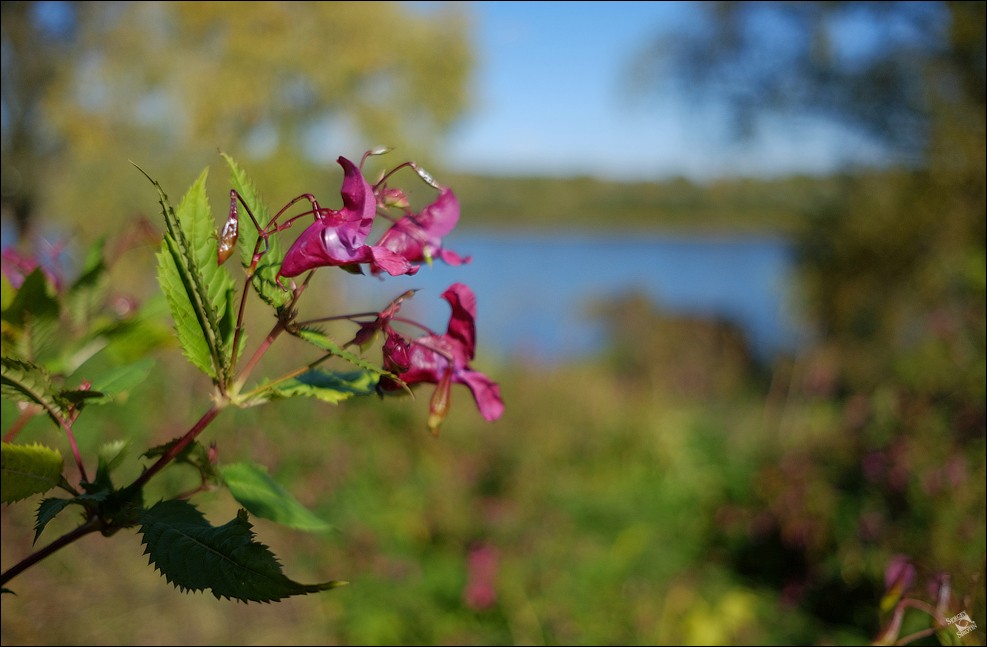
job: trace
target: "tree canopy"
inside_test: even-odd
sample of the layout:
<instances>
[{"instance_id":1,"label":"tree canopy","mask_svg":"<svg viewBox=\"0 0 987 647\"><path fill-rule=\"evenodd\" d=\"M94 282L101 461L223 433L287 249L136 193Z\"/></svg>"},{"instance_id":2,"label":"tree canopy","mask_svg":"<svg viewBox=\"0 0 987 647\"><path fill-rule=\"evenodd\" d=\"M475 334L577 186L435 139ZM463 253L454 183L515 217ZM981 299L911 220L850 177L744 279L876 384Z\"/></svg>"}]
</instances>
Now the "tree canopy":
<instances>
[{"instance_id":1,"label":"tree canopy","mask_svg":"<svg viewBox=\"0 0 987 647\"><path fill-rule=\"evenodd\" d=\"M217 148L251 161L274 186L290 180L288 192L305 180L325 182L336 155L359 156L367 148L383 144L398 147L404 156L428 162L428 148L467 108L467 80L472 66L467 15L448 7L422 15L399 3L269 2L243 3L203 2L4 2L2 6L3 66L3 211L23 228L39 210L48 218L114 225L149 200L138 183L129 160L147 167L165 182L187 183L186 170L217 161Z\"/></svg>"},{"instance_id":2,"label":"tree canopy","mask_svg":"<svg viewBox=\"0 0 987 647\"><path fill-rule=\"evenodd\" d=\"M976 82L977 69L983 78L983 50L976 51L976 35L972 26L983 18L983 3L899 2L739 2L702 3L701 16L690 28L656 37L642 49L630 68L631 78L650 95L673 88L700 100L722 102L731 109L737 133L750 134L764 115L783 113L835 120L874 138L902 159L921 155L928 141L935 103L975 92L975 87L953 87Z\"/></svg>"}]
</instances>

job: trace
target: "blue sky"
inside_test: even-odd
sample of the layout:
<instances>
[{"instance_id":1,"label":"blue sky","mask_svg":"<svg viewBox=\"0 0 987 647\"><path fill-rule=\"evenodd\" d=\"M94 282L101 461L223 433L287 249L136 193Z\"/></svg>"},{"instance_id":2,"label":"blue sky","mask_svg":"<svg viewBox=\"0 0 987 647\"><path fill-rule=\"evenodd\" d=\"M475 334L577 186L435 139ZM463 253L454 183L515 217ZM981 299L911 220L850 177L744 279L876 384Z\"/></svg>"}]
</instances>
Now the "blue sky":
<instances>
[{"instance_id":1,"label":"blue sky","mask_svg":"<svg viewBox=\"0 0 987 647\"><path fill-rule=\"evenodd\" d=\"M823 124L808 122L774 122L753 145L735 143L722 136L726 124L724 112L712 106L690 105L680 97L670 94L649 102L631 100L624 77L631 58L658 31L680 29L697 19L697 5L689 2L465 2L473 18L477 65L472 86L475 107L453 132L445 152L447 160L466 172L507 174L590 175L612 179L643 180L679 175L698 180L731 175L783 175L795 172L826 172L840 161L871 162L879 159L879 151L861 139Z\"/></svg>"}]
</instances>

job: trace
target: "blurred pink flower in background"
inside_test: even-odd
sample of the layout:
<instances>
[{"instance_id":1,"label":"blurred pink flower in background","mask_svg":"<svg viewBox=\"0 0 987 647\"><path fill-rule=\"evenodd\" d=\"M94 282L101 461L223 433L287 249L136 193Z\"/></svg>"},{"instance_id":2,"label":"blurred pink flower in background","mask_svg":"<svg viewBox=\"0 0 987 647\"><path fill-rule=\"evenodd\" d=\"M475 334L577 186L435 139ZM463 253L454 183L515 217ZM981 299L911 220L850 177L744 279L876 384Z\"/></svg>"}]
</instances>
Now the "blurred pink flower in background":
<instances>
[{"instance_id":1,"label":"blurred pink flower in background","mask_svg":"<svg viewBox=\"0 0 987 647\"><path fill-rule=\"evenodd\" d=\"M483 610L488 609L496 603L496 591L495 582L498 569L498 554L495 548L489 545L481 543L476 545L470 549L467 559L468 577L463 596L466 606L475 610Z\"/></svg>"}]
</instances>

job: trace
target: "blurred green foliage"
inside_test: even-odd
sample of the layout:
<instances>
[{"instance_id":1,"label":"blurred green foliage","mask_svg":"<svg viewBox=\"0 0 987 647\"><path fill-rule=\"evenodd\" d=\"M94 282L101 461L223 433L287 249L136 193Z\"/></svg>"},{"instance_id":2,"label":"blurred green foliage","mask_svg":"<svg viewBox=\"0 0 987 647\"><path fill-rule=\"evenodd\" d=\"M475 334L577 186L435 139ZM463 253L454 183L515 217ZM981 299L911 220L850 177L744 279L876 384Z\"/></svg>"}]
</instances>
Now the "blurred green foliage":
<instances>
[{"instance_id":1,"label":"blurred green foliage","mask_svg":"<svg viewBox=\"0 0 987 647\"><path fill-rule=\"evenodd\" d=\"M952 642L984 644L987 450L985 442L985 215L984 2L937 4L951 18L935 49L898 62L919 73L922 104L906 114L922 120L919 158L888 172L766 182L726 181L717 188L680 183L628 186L588 180L453 178L466 210L490 214L489 223L517 224L533 211L545 215L545 226L602 225L669 223L743 228L740 218L792 234L800 251L801 296L817 331L807 349L762 371L751 365L727 329L674 320L638 301L616 301L610 313L612 344L592 363L554 368L506 364L489 373L503 386L506 415L491 427L455 405L439 439L420 428L427 401L356 402L343 408L279 403L217 422L220 455L242 456L270 466L273 475L338 530L328 542L259 523L260 539L291 555L298 579L348 579L350 588L270 606L239 606L172 591L142 562L134 537L83 543L18 581L18 597L3 596L3 644L440 644L862 644L874 639L890 619L882 604L885 570L895 555L908 555L920 575L909 595L932 604L928 583L949 574L951 613L966 611L981 628ZM178 361L167 384L150 385L79 436L83 445L104 438L162 439L195 413L187 369ZM471 550L479 546L496 551L495 603L483 609L467 605ZM2 515L4 564L29 551L31 511L10 509ZM899 637L930 627L928 616L911 609ZM39 425L25 430L57 442L57 432ZM221 519L231 515L218 496L210 513Z\"/></svg>"},{"instance_id":2,"label":"blurred green foliage","mask_svg":"<svg viewBox=\"0 0 987 647\"><path fill-rule=\"evenodd\" d=\"M751 501L751 472L773 457L780 432L763 422L761 405L748 397L724 398L709 407L646 388L631 388L594 364L544 372L503 368L496 373L510 406L503 419L489 426L463 407L454 407L441 437L434 440L420 425L427 401L356 402L343 408L274 405L217 421L218 453L271 464L273 473L338 530L329 540L284 533L275 525L258 522L259 539L292 556L293 576L346 578L352 585L316 599L245 608L171 591L122 538L114 551L95 541L51 557L42 570L18 580L18 595L4 598L3 643L95 641L99 643L137 642L327 644L697 644L811 642L850 636L853 643L865 640L871 627L827 625L780 598L776 589L738 576L716 540L736 501ZM482 545L497 551L496 600L489 608L472 609L464 601L470 548ZM133 428L136 443L155 431L131 425L134 415L163 422L172 403L164 399L144 400L136 395L134 405L107 426ZM30 515L11 510L4 516L4 559L17 552ZM200 500L211 516L229 516L222 496ZM67 622L36 625L33 618L57 607ZM51 586L70 574L84 586ZM83 620L88 614L100 616L100 623Z\"/></svg>"},{"instance_id":3,"label":"blurred green foliage","mask_svg":"<svg viewBox=\"0 0 987 647\"><path fill-rule=\"evenodd\" d=\"M503 227L548 229L576 227L587 230L656 230L717 234L746 233L790 235L802 231L805 223L804 205L833 199L841 190L841 183L836 178L797 176L774 179L748 178L723 178L700 183L684 178L643 182L617 182L594 178L498 177L458 175L453 171L443 175L443 179L455 188L460 197L464 214L470 214L463 226L493 228Z\"/></svg>"},{"instance_id":4,"label":"blurred green foliage","mask_svg":"<svg viewBox=\"0 0 987 647\"><path fill-rule=\"evenodd\" d=\"M803 607L822 619L860 622L861 602L882 588L879 568L895 553L907 555L921 575L911 594L934 606L943 576L951 579L950 613L985 614L985 386L985 282L987 215L985 208L985 3L767 3L725 2L706 5L713 16L706 31L681 35L676 71L698 91L711 90L735 108L740 121L777 109L833 117L879 138L908 164L878 173L852 172L836 178L837 190L802 208L805 226L795 237L799 258L801 299L817 334L813 344L786 367L776 365L766 409L776 411L783 437L774 460L755 471L755 495L740 507L739 520L759 519L760 531L722 529L739 568L758 580L797 591ZM833 26L869 20L880 44L849 54ZM764 30L770 20L793 42L781 47ZM923 619L913 615L896 640L921 629ZM749 66L750 61L774 53L771 66ZM887 627L892 617L885 608L880 624Z\"/></svg>"}]
</instances>

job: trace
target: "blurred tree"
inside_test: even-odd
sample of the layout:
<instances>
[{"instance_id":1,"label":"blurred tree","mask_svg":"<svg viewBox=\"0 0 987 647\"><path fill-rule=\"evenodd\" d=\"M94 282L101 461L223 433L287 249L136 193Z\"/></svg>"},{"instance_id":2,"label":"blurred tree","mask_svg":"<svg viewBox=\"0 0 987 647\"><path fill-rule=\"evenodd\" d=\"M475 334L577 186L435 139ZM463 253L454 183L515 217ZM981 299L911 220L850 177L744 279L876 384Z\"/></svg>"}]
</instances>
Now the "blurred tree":
<instances>
[{"instance_id":1,"label":"blurred tree","mask_svg":"<svg viewBox=\"0 0 987 647\"><path fill-rule=\"evenodd\" d=\"M39 114L45 91L51 84L56 73L56 62L63 59L67 42L65 38L45 39L41 25L33 19L31 2L3 2L0 6L2 41L2 76L0 82L2 89L2 203L4 219L11 218L19 230L25 230L34 207L35 190L26 188L31 178L37 176L37 169L51 160L56 147ZM38 42L51 42L50 48L38 47Z\"/></svg>"},{"instance_id":2,"label":"blurred tree","mask_svg":"<svg viewBox=\"0 0 987 647\"><path fill-rule=\"evenodd\" d=\"M950 9L942 3L928 2L714 2L701 4L701 18L685 29L662 35L643 48L629 68L631 82L646 95L676 89L702 102L721 102L731 109L736 134L752 135L765 115L783 113L830 119L874 137L894 154L913 156L923 153L929 134L929 109L926 65L931 57L941 55L948 40Z\"/></svg>"},{"instance_id":3,"label":"blurred tree","mask_svg":"<svg viewBox=\"0 0 987 647\"><path fill-rule=\"evenodd\" d=\"M354 159L370 146L384 144L398 147L402 156L428 163L427 147L459 117L466 106L466 80L472 66L465 15L447 8L428 15L413 13L400 3L288 2L3 2L3 207L23 228L39 210L48 217L100 223L100 232L119 222L137 205L148 205L148 194L128 159L146 168L166 186L186 186L191 173L216 160L217 147L250 162L267 187L291 180L286 191L316 190L300 182L322 180L340 153Z\"/></svg>"},{"instance_id":4,"label":"blurred tree","mask_svg":"<svg viewBox=\"0 0 987 647\"><path fill-rule=\"evenodd\" d=\"M763 577L781 549L796 552L805 565L797 583L803 601L840 623L855 618L881 588L882 571L893 553L906 553L928 572L947 571L954 579L954 613L966 607L974 617L984 617L985 498L985 359L987 331L985 168L986 92L985 2L913 3L884 2L704 3L710 17L694 30L657 43L637 62L637 74L647 73L651 90L667 82L732 107L741 133L750 132L761 116L781 111L826 118L861 131L881 142L898 166L842 173L843 191L829 199L806 205L807 223L798 240L807 313L818 332L817 343L796 366L803 378L789 393L780 430L778 462L763 469L751 508L769 511L776 531L770 539L752 536L739 552ZM790 586L793 573L783 568L776 584Z\"/></svg>"}]
</instances>

